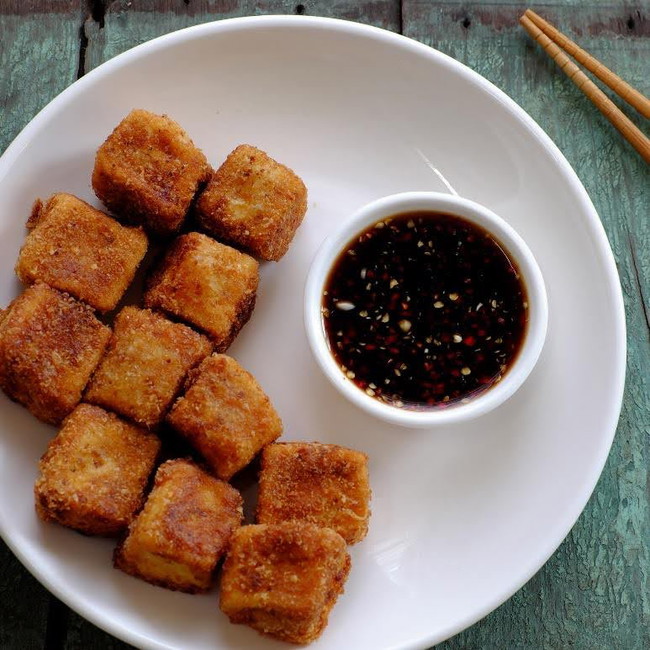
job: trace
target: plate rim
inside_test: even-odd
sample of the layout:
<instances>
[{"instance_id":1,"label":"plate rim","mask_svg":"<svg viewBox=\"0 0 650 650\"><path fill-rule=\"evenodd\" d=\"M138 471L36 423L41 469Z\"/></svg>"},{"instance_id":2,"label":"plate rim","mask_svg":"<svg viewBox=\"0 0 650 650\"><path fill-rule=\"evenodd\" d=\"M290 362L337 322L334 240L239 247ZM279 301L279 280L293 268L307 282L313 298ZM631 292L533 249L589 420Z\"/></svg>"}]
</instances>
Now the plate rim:
<instances>
[{"instance_id":1,"label":"plate rim","mask_svg":"<svg viewBox=\"0 0 650 650\"><path fill-rule=\"evenodd\" d=\"M451 69L470 83L481 88L498 101L511 116L519 120L528 132L553 159L563 178L571 188L582 208L578 215L602 260L613 317L614 351L617 367L611 378L613 402L603 431L607 431L598 450L598 460L584 478L589 487L574 499L558 529L561 533L546 541L544 550L531 559L519 579L497 593L480 608L429 636L416 638L394 646L392 650L419 650L444 641L479 621L515 594L542 568L568 535L590 499L609 455L622 409L625 383L627 346L624 300L614 256L602 222L585 188L576 173L557 146L531 116L501 89L469 67L437 49L406 36L379 27L336 18L274 14L259 16L245 16L211 21L173 31L135 46L101 64L72 83L44 106L23 128L0 157L0 184L22 151L31 141L32 133L38 130L61 105L84 91L85 87L142 56L211 33L216 37L222 32L261 28L318 28L327 31L342 31L355 36L381 41L388 47L401 47L429 58ZM169 650L174 647L131 630L77 597L75 593L59 586L40 573L38 568L20 548L18 541L0 515L0 536L25 568L51 593L87 620L115 637L135 646Z\"/></svg>"}]
</instances>

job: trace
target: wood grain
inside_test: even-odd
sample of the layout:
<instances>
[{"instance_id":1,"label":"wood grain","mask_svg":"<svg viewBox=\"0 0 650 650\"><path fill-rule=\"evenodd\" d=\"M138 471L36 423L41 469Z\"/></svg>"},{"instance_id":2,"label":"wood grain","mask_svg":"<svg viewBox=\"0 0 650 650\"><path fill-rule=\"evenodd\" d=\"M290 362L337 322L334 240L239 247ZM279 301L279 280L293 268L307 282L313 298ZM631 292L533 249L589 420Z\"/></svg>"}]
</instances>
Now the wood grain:
<instances>
[{"instance_id":1,"label":"wood grain","mask_svg":"<svg viewBox=\"0 0 650 650\"><path fill-rule=\"evenodd\" d=\"M603 115L639 153L646 163L650 163L650 140L583 71L579 66L526 15L520 17L520 24L554 61L562 71L581 91ZM618 77L618 85L610 88L628 102L632 100L636 102L636 106L642 112L646 112L648 100L635 90L625 84L628 96L623 96L616 90L625 83ZM590 57L589 62L596 64L596 60ZM607 69L600 65L599 71Z\"/></svg>"},{"instance_id":2,"label":"wood grain","mask_svg":"<svg viewBox=\"0 0 650 650\"><path fill-rule=\"evenodd\" d=\"M21 565L4 543L0 542L0 647L4 650L39 650L45 647L48 611L50 599L49 595L45 590Z\"/></svg>"},{"instance_id":3,"label":"wood grain","mask_svg":"<svg viewBox=\"0 0 650 650\"><path fill-rule=\"evenodd\" d=\"M650 118L650 100L579 46L536 13L529 9L519 20L523 25L525 19L533 22L540 30L563 50L591 72L637 110L646 118Z\"/></svg>"},{"instance_id":4,"label":"wood grain","mask_svg":"<svg viewBox=\"0 0 650 650\"><path fill-rule=\"evenodd\" d=\"M318 15L360 21L394 31L399 31L399 2L391 0L376 0L363 2L315 0L306 0L302 3L291 0L192 0L187 4L181 0L117 0L108 4L102 23L93 20L86 22L86 34L89 42L85 65L86 72L123 51L157 36L186 27L211 21L249 15L282 14Z\"/></svg>"},{"instance_id":5,"label":"wood grain","mask_svg":"<svg viewBox=\"0 0 650 650\"><path fill-rule=\"evenodd\" d=\"M80 44L79 34L85 13L84 1L80 0L58 0L51 2L44 0L0 0L0 102L0 152L4 150L27 122L48 102L77 78ZM27 572L4 544L0 541L0 647L4 650L38 650L52 645L67 634L58 623L48 625L49 614L57 612L57 606L45 589ZM51 621L60 620L60 616L52 616Z\"/></svg>"},{"instance_id":6,"label":"wood grain","mask_svg":"<svg viewBox=\"0 0 650 650\"><path fill-rule=\"evenodd\" d=\"M12 72L0 75L0 151L4 148L36 111L78 76L126 49L168 31L214 19L264 13L299 13L341 17L404 32L453 56L493 81L528 111L560 147L584 183L604 223L621 274L629 331L628 378L622 416L612 452L592 499L574 529L553 557L522 590L481 622L438 647L444 650L646 650L650 647L650 478L650 249L650 171L584 97L528 39L516 22L527 5L521 0L494 2L366 1L140 0L107 2L84 0L0 0L0 69ZM0 645L2 649L92 650L129 648L57 603L22 567L4 545L0 549ZM645 94L649 92L650 26L648 2L616 3L611 0L546 0L542 5L545 17Z\"/></svg>"},{"instance_id":7,"label":"wood grain","mask_svg":"<svg viewBox=\"0 0 650 650\"><path fill-rule=\"evenodd\" d=\"M84 14L83 0L58 0L54 4L43 0L28 0L24 3L11 1L6 5L0 0L0 82L0 104L3 118L0 122L0 149L4 150L22 127L47 103L77 78L80 44L79 34Z\"/></svg>"}]
</instances>

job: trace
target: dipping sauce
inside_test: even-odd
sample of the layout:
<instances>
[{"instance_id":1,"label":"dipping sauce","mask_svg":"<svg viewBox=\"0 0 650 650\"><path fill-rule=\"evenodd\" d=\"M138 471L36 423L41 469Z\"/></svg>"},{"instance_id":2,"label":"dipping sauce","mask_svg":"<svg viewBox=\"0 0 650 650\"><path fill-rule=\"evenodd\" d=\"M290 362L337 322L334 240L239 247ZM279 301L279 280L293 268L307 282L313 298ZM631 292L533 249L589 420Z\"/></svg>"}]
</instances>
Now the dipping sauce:
<instances>
[{"instance_id":1,"label":"dipping sauce","mask_svg":"<svg viewBox=\"0 0 650 650\"><path fill-rule=\"evenodd\" d=\"M417 212L397 215L383 220L366 229L347 245L334 264L325 285L322 303L323 321L331 352L345 374L357 387L376 399L400 408L419 410L446 407L487 390L501 380L515 359L523 341L528 319L527 295L519 271L502 247L487 231L458 216L428 212Z\"/></svg>"}]
</instances>

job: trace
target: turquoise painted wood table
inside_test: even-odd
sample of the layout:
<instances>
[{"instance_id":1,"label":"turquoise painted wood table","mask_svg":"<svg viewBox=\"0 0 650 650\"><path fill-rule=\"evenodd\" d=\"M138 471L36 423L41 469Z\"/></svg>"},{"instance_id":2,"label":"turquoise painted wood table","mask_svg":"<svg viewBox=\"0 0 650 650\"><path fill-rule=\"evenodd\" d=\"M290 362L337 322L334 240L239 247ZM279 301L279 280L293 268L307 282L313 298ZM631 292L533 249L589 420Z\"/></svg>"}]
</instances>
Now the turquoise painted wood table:
<instances>
[{"instance_id":1,"label":"turquoise painted wood table","mask_svg":"<svg viewBox=\"0 0 650 650\"><path fill-rule=\"evenodd\" d=\"M554 556L516 595L476 625L437 647L448 650L517 649L644 650L650 647L650 315L650 169L581 94L529 40L517 24L526 5L516 0L485 1L370 0L362 2L309 0L300 3L277 0L0 0L0 152L41 107L76 79L118 53L161 34L187 26L228 17L274 13L330 16L368 23L401 33L433 46L473 68L508 93L546 130L574 167L599 212L615 254L625 298L629 347L627 384L621 418L610 457L586 510ZM0 647L6 650L121 648L128 647L77 616L39 585L2 544L0 548ZM614 0L546 0L534 8L646 95L650 94L650 2L621 2ZM643 119L630 108L627 113L647 132Z\"/></svg>"}]
</instances>

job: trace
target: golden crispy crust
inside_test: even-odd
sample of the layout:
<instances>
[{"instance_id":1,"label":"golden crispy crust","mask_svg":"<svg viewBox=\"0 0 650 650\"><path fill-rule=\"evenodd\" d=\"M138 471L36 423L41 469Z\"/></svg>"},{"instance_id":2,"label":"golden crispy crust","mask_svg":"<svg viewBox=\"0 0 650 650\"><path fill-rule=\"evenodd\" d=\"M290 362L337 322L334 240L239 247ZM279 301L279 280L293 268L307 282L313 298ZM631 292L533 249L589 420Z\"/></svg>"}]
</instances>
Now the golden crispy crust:
<instances>
[{"instance_id":1,"label":"golden crispy crust","mask_svg":"<svg viewBox=\"0 0 650 650\"><path fill-rule=\"evenodd\" d=\"M220 607L233 623L247 624L261 633L288 642L304 644L315 640L326 626L329 613L341 593L350 568L350 560L344 540L332 530L301 522L288 522L275 525L257 525L241 527L233 536L223 569L220 593Z\"/></svg>"},{"instance_id":2,"label":"golden crispy crust","mask_svg":"<svg viewBox=\"0 0 650 650\"><path fill-rule=\"evenodd\" d=\"M253 376L241 367L234 359L222 354L215 354L203 361L188 379L189 386L184 395L177 400L166 420L200 452L216 475L226 480L249 463L264 446L279 437L282 432L282 423L270 401Z\"/></svg>"},{"instance_id":3,"label":"golden crispy crust","mask_svg":"<svg viewBox=\"0 0 650 650\"><path fill-rule=\"evenodd\" d=\"M196 206L197 219L202 228L219 239L245 249L263 260L279 260L286 252L305 215L307 207L307 190L301 179L290 169L274 160L264 152L252 146L244 144L236 148L213 174L204 192L199 196Z\"/></svg>"},{"instance_id":4,"label":"golden crispy crust","mask_svg":"<svg viewBox=\"0 0 650 650\"><path fill-rule=\"evenodd\" d=\"M58 424L71 412L81 399L82 392L101 357L111 334L110 330L95 317L90 307L37 281L12 302L0 323L0 386L9 397L27 407L37 418L52 424Z\"/></svg>"},{"instance_id":5,"label":"golden crispy crust","mask_svg":"<svg viewBox=\"0 0 650 650\"><path fill-rule=\"evenodd\" d=\"M95 193L109 208L122 218L142 225L150 232L157 235L166 236L178 231L187 213L194 196L200 186L209 176L211 169L204 155L193 143L185 131L175 122L167 117L136 109L124 118L98 150L92 177L92 183Z\"/></svg>"},{"instance_id":6,"label":"golden crispy crust","mask_svg":"<svg viewBox=\"0 0 650 650\"><path fill-rule=\"evenodd\" d=\"M133 279L136 270L147 250L148 240L142 229L126 227L83 201L70 194L60 193L52 196L43 207L39 200L35 205L27 225L31 229L21 250L16 269L17 276L27 285L40 280L59 290L67 292L102 312L109 311L115 307Z\"/></svg>"},{"instance_id":7,"label":"golden crispy crust","mask_svg":"<svg viewBox=\"0 0 650 650\"><path fill-rule=\"evenodd\" d=\"M113 536L124 530L142 504L147 480L153 469L161 444L155 435L122 420L115 415L95 406L80 404L65 420L60 431L50 443L39 464L40 475L35 484L36 511L43 521L54 521L87 534Z\"/></svg>"},{"instance_id":8,"label":"golden crispy crust","mask_svg":"<svg viewBox=\"0 0 650 650\"><path fill-rule=\"evenodd\" d=\"M105 355L88 387L85 397L86 401L114 411L137 423L150 428L155 426L161 421L180 388L187 372L211 352L212 347L208 339L183 325L171 322L162 316L153 312L126 306L116 317L112 336Z\"/></svg>"},{"instance_id":9,"label":"golden crispy crust","mask_svg":"<svg viewBox=\"0 0 650 650\"><path fill-rule=\"evenodd\" d=\"M253 258L230 247L216 242L205 235L193 232L177 238L149 279L147 291L144 298L146 307L163 311L198 328L210 336L218 351L225 352L241 328L249 319L254 306L259 278L258 264Z\"/></svg>"},{"instance_id":10,"label":"golden crispy crust","mask_svg":"<svg viewBox=\"0 0 650 650\"><path fill-rule=\"evenodd\" d=\"M359 541L367 534L370 513L369 504L371 494L368 475L367 456L361 452L330 444L299 442L285 442L268 445L262 452L256 520L260 523L268 524L295 520L308 522L333 529L351 545Z\"/></svg>"},{"instance_id":11,"label":"golden crispy crust","mask_svg":"<svg viewBox=\"0 0 650 650\"><path fill-rule=\"evenodd\" d=\"M42 200L38 197L33 203L31 212L26 223L26 228L31 231L37 224L40 218L43 211L43 204Z\"/></svg>"},{"instance_id":12,"label":"golden crispy crust","mask_svg":"<svg viewBox=\"0 0 650 650\"><path fill-rule=\"evenodd\" d=\"M242 518L242 498L238 491L228 484L212 477L187 460L171 460L161 465L156 475L154 487L148 498L142 511L130 525L128 535L115 551L114 562L117 568L151 583L171 589L194 593L208 590L211 586L216 565L226 550L233 532L240 526Z\"/></svg>"}]
</instances>

